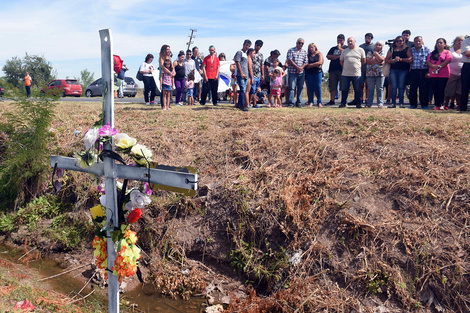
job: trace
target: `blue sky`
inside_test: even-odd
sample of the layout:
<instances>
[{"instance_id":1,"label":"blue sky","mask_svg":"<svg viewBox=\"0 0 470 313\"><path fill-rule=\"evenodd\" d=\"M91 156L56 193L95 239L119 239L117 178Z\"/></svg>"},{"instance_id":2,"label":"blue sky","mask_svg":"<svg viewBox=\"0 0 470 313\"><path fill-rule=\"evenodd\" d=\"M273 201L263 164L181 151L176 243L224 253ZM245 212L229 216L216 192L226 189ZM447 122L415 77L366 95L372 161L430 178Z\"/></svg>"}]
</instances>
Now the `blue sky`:
<instances>
[{"instance_id":1,"label":"blue sky","mask_svg":"<svg viewBox=\"0 0 470 313\"><path fill-rule=\"evenodd\" d=\"M52 65L60 78L79 77L81 70L88 69L97 78L101 77L99 29L110 28L112 32L114 53L120 55L130 69L130 76L134 75L147 53L158 55L161 45L169 44L175 55L186 46L191 28L196 29L194 44L205 54L209 45L215 45L218 53L223 52L231 59L237 50L241 48L244 39L265 41L261 52L267 57L272 49L281 50L281 61L285 59L287 50L294 45L297 38L302 37L306 43L314 42L325 55L330 47L335 45L337 34L342 33L356 38L359 44L363 42L365 32L374 33L374 41L392 39L406 29L410 29L413 37L417 35L423 36L425 44L432 48L437 37L445 37L449 43L458 35L469 35L468 18L470 11L470 3L464 1L456 2L432 1L411 1L399 0L387 2L366 1L332 1L326 2L304 1L197 1L181 0L174 3L167 1L120 0L64 1L0 0L0 68L12 57L24 57L25 53L43 55ZM327 71L326 63L323 71Z\"/></svg>"}]
</instances>

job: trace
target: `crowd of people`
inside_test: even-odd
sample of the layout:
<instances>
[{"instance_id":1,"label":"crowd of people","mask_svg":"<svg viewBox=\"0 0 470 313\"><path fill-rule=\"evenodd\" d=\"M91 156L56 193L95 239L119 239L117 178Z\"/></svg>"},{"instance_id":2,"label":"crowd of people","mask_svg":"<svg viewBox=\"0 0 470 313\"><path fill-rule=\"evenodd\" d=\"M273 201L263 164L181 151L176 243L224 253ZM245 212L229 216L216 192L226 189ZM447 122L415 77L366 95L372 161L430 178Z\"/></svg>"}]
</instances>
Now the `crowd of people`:
<instances>
[{"instance_id":1,"label":"crowd of people","mask_svg":"<svg viewBox=\"0 0 470 313\"><path fill-rule=\"evenodd\" d=\"M329 50L325 57L330 61L328 72L328 89L331 97L327 103L322 104L322 90L324 55L313 42L305 49L305 39L299 38L294 46L287 51L285 63L280 62L281 53L277 49L270 52L269 56L265 59L260 51L263 46L263 40L256 40L253 49L251 40L245 40L240 50L235 53L230 69L231 73L230 90L218 94L218 88L221 62L226 61L225 53L216 54L215 46L209 46L209 54L202 59L198 47L185 51L180 51L176 60L172 62L171 46L163 45L160 50L158 72L152 64L154 57L151 53L147 55L139 70L143 77L145 101L147 105L155 104L156 87L158 82L161 91L160 102L163 110L170 109L171 90L176 89L175 104L180 105L184 103L205 105L207 100L212 98L213 105L217 106L220 99L228 99L241 111L247 111L251 107L257 108L259 103L266 103L268 107L302 107L302 96L304 84L307 88L308 106L334 105L341 93L340 109L349 105L359 108L373 106L375 94L377 107L382 108L386 102L389 108L404 107L404 96L407 89L411 109L421 108L426 110L434 96L434 110L456 109L466 112L470 86L470 37L456 36L449 50L445 38L438 38L432 50L425 45L422 36L417 36L411 41L411 32L405 29L400 36L386 42L379 41L373 42L373 33L366 33L363 44L357 45L354 37L345 38L342 33L337 36L336 45ZM351 84L353 88L354 98L351 102L347 102ZM286 97L283 105L282 95ZM267 90L267 96L262 90Z\"/></svg>"}]
</instances>

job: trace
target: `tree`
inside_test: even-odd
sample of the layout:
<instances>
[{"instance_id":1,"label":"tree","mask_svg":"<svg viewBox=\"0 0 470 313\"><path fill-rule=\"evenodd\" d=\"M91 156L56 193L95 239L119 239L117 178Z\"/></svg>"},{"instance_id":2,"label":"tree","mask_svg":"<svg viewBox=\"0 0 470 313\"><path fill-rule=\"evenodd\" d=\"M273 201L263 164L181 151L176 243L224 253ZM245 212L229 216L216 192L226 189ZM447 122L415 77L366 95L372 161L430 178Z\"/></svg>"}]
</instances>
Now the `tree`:
<instances>
[{"instance_id":1,"label":"tree","mask_svg":"<svg viewBox=\"0 0 470 313\"><path fill-rule=\"evenodd\" d=\"M74 78L77 79L79 81L82 86L82 89L85 90L87 86L93 82L94 80L94 73L91 73L87 70L89 69L85 69L80 72L81 77L79 78Z\"/></svg>"},{"instance_id":2,"label":"tree","mask_svg":"<svg viewBox=\"0 0 470 313\"><path fill-rule=\"evenodd\" d=\"M37 55L29 55L26 52L25 58L21 59L17 57L13 57L11 60L7 60L5 64L2 69L6 75L5 75L7 82L11 83L16 87L20 87L23 81L25 72L29 72L32 79L32 86L38 86L42 85L53 79L53 70L52 66L43 56Z\"/></svg>"}]
</instances>

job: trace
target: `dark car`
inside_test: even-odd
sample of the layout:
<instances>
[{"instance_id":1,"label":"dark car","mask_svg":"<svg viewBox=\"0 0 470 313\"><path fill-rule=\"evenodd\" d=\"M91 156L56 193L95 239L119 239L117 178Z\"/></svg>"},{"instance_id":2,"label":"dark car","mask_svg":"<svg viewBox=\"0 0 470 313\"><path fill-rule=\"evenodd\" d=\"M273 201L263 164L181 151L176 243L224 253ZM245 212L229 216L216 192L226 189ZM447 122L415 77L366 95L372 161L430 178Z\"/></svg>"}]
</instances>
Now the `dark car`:
<instances>
[{"instance_id":1,"label":"dark car","mask_svg":"<svg viewBox=\"0 0 470 313\"><path fill-rule=\"evenodd\" d=\"M0 95L1 97L4 93L4 89L1 85L0 87Z\"/></svg>"},{"instance_id":2,"label":"dark car","mask_svg":"<svg viewBox=\"0 0 470 313\"><path fill-rule=\"evenodd\" d=\"M88 97L102 96L103 91L102 82L102 78L96 80L92 83L86 87L85 95ZM124 96L133 97L137 94L137 85L131 77L125 77L125 81L123 83L123 92ZM117 81L114 82L117 83Z\"/></svg>"},{"instance_id":3,"label":"dark car","mask_svg":"<svg viewBox=\"0 0 470 313\"><path fill-rule=\"evenodd\" d=\"M48 83L47 87L41 89L42 93L45 93L46 91L51 92L58 92L61 96L65 97L66 96L71 96L80 97L82 93L82 88L79 82L75 79L57 79Z\"/></svg>"}]
</instances>

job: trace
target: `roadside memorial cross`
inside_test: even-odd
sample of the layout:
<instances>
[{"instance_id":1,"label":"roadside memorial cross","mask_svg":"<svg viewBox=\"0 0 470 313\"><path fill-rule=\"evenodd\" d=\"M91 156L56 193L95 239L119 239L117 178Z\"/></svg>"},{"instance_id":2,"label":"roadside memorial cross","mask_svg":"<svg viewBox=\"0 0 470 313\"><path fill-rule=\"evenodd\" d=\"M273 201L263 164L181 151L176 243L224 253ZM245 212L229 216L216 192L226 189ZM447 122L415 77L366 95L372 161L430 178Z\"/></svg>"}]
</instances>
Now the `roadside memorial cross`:
<instances>
[{"instance_id":1,"label":"roadside memorial cross","mask_svg":"<svg viewBox=\"0 0 470 313\"><path fill-rule=\"evenodd\" d=\"M188 195L194 195L197 188L197 175L194 169L187 167L173 167L151 163L144 157L147 166L143 167L116 164L115 160L120 156L113 151L113 139L110 140L104 143L103 152L99 155L103 162L98 161L88 168L80 167L75 158L56 156L51 156L51 165L54 169L54 174L57 168L84 172L104 177L105 181L106 201L105 205L107 225L106 231L108 275L108 313L119 313L119 283L118 278L111 269L115 263L116 257L115 243L113 239L111 230L119 227L119 213L116 184L116 178L139 181L149 183L152 189L164 189L182 193ZM113 73L111 33L110 29L99 30L101 42L101 54L103 89L103 126L109 125L112 130L114 126L114 103L113 88L114 78Z\"/></svg>"}]
</instances>

